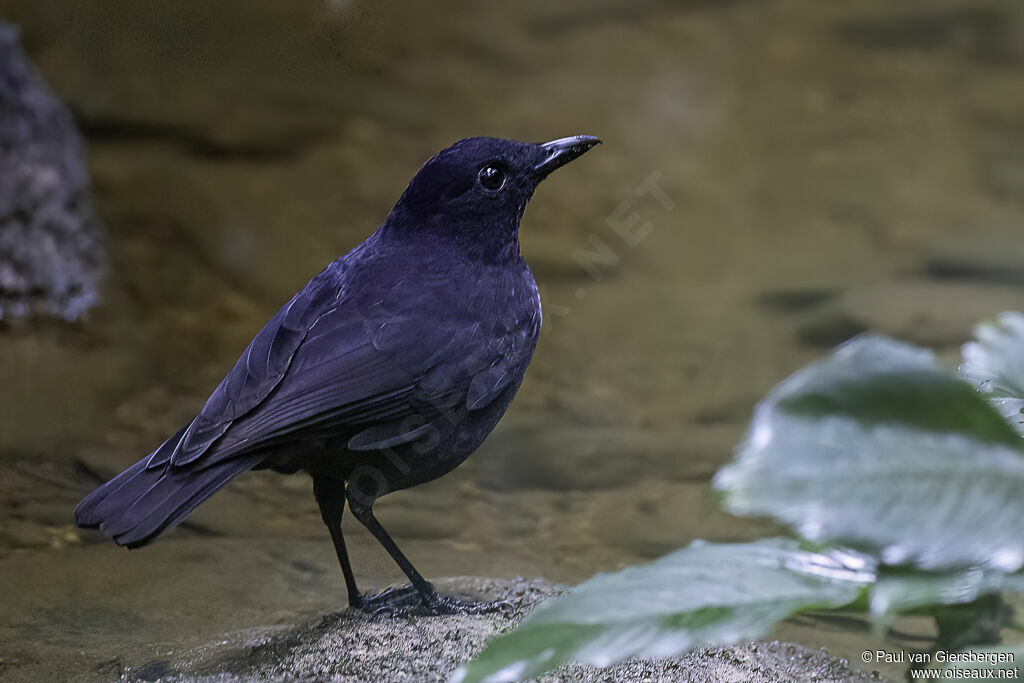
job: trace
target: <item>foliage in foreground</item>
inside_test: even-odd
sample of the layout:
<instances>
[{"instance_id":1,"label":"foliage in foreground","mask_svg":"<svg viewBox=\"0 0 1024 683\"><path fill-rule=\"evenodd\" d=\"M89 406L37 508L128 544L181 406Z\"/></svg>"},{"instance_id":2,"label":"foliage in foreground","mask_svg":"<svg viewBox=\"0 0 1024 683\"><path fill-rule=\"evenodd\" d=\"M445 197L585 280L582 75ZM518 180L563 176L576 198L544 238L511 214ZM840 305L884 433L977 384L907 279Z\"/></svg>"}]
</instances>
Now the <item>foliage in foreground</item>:
<instances>
[{"instance_id":1,"label":"foliage in foreground","mask_svg":"<svg viewBox=\"0 0 1024 683\"><path fill-rule=\"evenodd\" d=\"M800 370L769 393L756 408L751 426L734 459L714 478L727 510L735 514L767 516L789 525L800 540L776 539L744 544L694 544L647 565L598 576L537 608L515 631L495 639L454 677L459 681L506 681L539 675L571 660L605 667L633 656L672 656L705 644L725 644L763 636L779 621L797 612L833 608L864 609L880 631L900 612L932 613L939 627L939 646L956 648L997 642L998 632L979 635L971 612L983 596L1024 589L1024 497L1024 315L1009 313L976 329L977 341L966 344L959 377L940 368L931 352L879 336L856 337L823 361Z\"/></svg>"}]
</instances>

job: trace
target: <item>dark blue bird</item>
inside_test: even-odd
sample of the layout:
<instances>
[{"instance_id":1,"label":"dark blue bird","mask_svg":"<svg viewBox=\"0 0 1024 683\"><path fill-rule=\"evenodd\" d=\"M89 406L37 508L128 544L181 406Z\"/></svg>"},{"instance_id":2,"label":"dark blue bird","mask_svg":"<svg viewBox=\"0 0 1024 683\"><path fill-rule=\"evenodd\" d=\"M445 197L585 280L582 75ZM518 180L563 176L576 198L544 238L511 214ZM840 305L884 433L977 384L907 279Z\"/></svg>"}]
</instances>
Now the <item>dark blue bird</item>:
<instances>
[{"instance_id":1,"label":"dark blue bird","mask_svg":"<svg viewBox=\"0 0 1024 683\"><path fill-rule=\"evenodd\" d=\"M350 606L376 611L402 605L433 613L481 609L440 594L419 574L375 518L371 507L379 496L438 478L462 463L492 431L517 391L533 354L541 324L541 304L535 281L520 253L518 231L523 211L541 179L601 142L593 136L581 135L538 144L491 138L468 138L427 160L382 225L367 240L318 274L261 329L194 419L146 457L88 495L74 510L79 527L97 527L119 545L138 548L181 521L197 506L244 470L267 468L289 474L303 469L312 475L314 492L344 573ZM367 597L358 592L342 535L341 521L346 499L354 516L377 538L411 580L410 588Z\"/></svg>"}]
</instances>

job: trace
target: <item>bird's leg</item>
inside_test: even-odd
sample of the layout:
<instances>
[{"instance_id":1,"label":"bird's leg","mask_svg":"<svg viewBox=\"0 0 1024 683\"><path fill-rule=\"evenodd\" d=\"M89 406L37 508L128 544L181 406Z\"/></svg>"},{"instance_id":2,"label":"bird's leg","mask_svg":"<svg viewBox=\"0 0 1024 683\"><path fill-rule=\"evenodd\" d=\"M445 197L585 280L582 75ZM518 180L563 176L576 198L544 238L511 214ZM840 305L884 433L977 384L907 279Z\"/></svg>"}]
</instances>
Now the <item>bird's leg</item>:
<instances>
[{"instance_id":1,"label":"bird's leg","mask_svg":"<svg viewBox=\"0 0 1024 683\"><path fill-rule=\"evenodd\" d=\"M450 614L477 614L501 609L506 606L503 601L484 603L460 600L453 597L439 594L431 583L425 580L401 551L372 513L372 503L356 502L349 495L349 505L354 515L375 537L387 551L413 584L403 589L389 589L375 596L363 596L363 609L374 613L397 612L418 612L435 615ZM411 597L419 597L419 605L409 603Z\"/></svg>"},{"instance_id":2,"label":"bird's leg","mask_svg":"<svg viewBox=\"0 0 1024 683\"><path fill-rule=\"evenodd\" d=\"M313 476L313 482L314 494L319 506L322 518L330 533L339 563L343 572L347 589L350 608L362 608L362 597L357 588L355 578L350 563L343 535L341 524L345 503L345 486L344 482L325 477Z\"/></svg>"},{"instance_id":3,"label":"bird's leg","mask_svg":"<svg viewBox=\"0 0 1024 683\"><path fill-rule=\"evenodd\" d=\"M349 504L354 516L368 529L387 551L410 580L412 584L411 588L422 597L425 602L429 602L437 593L433 586L424 579L398 547L390 536L380 524L373 514L372 509L372 504L355 503L350 495ZM407 593L411 591L388 590L376 597L392 596L390 597L399 597L399 592Z\"/></svg>"}]
</instances>

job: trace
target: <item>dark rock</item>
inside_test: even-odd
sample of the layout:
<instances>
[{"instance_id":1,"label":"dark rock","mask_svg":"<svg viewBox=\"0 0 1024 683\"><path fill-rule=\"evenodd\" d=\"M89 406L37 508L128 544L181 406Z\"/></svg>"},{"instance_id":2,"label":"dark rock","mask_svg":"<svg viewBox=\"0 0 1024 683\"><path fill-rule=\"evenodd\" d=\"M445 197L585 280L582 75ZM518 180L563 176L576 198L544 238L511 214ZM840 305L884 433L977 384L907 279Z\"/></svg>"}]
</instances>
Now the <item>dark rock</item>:
<instances>
[{"instance_id":1,"label":"dark rock","mask_svg":"<svg viewBox=\"0 0 1024 683\"><path fill-rule=\"evenodd\" d=\"M129 673L128 679L132 681L156 681L163 677L166 677L172 673L170 662L166 660L154 660Z\"/></svg>"},{"instance_id":2,"label":"dark rock","mask_svg":"<svg viewBox=\"0 0 1024 683\"><path fill-rule=\"evenodd\" d=\"M966 283L919 283L910 282L867 286L850 292L842 302L850 316L860 321L869 329L925 346L938 348L958 346L971 338L974 325L980 320L991 318L1001 312L1021 308L1021 292L1019 288L994 286L979 286Z\"/></svg>"},{"instance_id":3,"label":"dark rock","mask_svg":"<svg viewBox=\"0 0 1024 683\"><path fill-rule=\"evenodd\" d=\"M797 338L804 344L820 348L831 348L861 333L870 332L889 335L906 341L934 348L946 348L960 345L970 338L975 323L1004 311L1021 308L1021 288L1001 284L990 271L985 270L992 276L983 283L972 281L905 281L872 283L850 289L837 299L799 315L795 322ZM1008 273L1013 260L1008 256L1001 264L964 251L959 266L965 270L991 268Z\"/></svg>"},{"instance_id":4,"label":"dark rock","mask_svg":"<svg viewBox=\"0 0 1024 683\"><path fill-rule=\"evenodd\" d=\"M978 172L985 188L992 197L1002 202L1011 202L1019 206L1024 205L1024 126L1021 122L1019 112L1014 110L1008 113L987 113L979 118L984 131L975 142L977 159ZM976 233L970 237L977 237Z\"/></svg>"},{"instance_id":5,"label":"dark rock","mask_svg":"<svg viewBox=\"0 0 1024 683\"><path fill-rule=\"evenodd\" d=\"M841 290L837 288L825 287L809 287L805 288L790 288L765 291L758 296L758 304L770 310L785 313L801 312L818 306L837 297L841 294Z\"/></svg>"},{"instance_id":6,"label":"dark rock","mask_svg":"<svg viewBox=\"0 0 1024 683\"><path fill-rule=\"evenodd\" d=\"M706 427L732 423L739 423L744 425L749 421L755 405L761 397L752 393L747 395L738 395L719 402L710 402L698 411L693 418L695 424Z\"/></svg>"},{"instance_id":7,"label":"dark rock","mask_svg":"<svg viewBox=\"0 0 1024 683\"><path fill-rule=\"evenodd\" d=\"M80 137L68 110L53 96L20 49L17 29L0 21L0 321L41 313L74 321L98 300L98 285L104 258L100 227L92 209Z\"/></svg>"},{"instance_id":8,"label":"dark rock","mask_svg":"<svg viewBox=\"0 0 1024 683\"><path fill-rule=\"evenodd\" d=\"M808 346L827 349L832 348L849 339L868 330L862 321L854 317L840 306L827 305L802 317L796 327L796 336L801 343Z\"/></svg>"},{"instance_id":9,"label":"dark rock","mask_svg":"<svg viewBox=\"0 0 1024 683\"><path fill-rule=\"evenodd\" d=\"M928 245L925 265L928 275L935 279L967 281L985 284L1019 285L1024 284L1024 237L1018 229L965 236L957 235L935 238ZM1021 197L1024 197L1024 180L1020 184ZM1024 166L1020 172L1024 177Z\"/></svg>"}]
</instances>

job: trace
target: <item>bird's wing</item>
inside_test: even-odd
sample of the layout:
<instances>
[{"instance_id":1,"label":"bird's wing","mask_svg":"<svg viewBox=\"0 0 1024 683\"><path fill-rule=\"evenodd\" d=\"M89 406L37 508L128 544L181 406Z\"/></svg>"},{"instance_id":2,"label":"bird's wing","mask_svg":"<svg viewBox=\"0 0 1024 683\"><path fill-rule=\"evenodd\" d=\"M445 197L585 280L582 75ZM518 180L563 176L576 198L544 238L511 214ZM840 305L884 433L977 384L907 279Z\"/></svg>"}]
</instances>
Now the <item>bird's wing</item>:
<instances>
[{"instance_id":1,"label":"bird's wing","mask_svg":"<svg viewBox=\"0 0 1024 683\"><path fill-rule=\"evenodd\" d=\"M424 424L463 402L472 411L486 406L519 375L518 364L527 362L533 347L528 331L511 320L486 328L470 316L460 317L437 302L396 287L388 291L346 287L345 279L322 274L280 310L252 342L204 406L176 447L161 447L151 457L149 468L165 464L207 466L298 431L329 425L333 431L348 427L352 435L351 448L362 450L396 445L417 438Z\"/></svg>"},{"instance_id":2,"label":"bird's wing","mask_svg":"<svg viewBox=\"0 0 1024 683\"><path fill-rule=\"evenodd\" d=\"M170 463L178 465L187 464L202 456L227 430L234 422L249 413L266 399L278 386L290 367L296 352L316 320L332 309L341 295L344 281L336 277L340 266L337 262L322 272L280 309L250 343L236 363L207 400L200 412L185 429L182 437L169 439L151 455L147 467L154 468Z\"/></svg>"}]
</instances>

